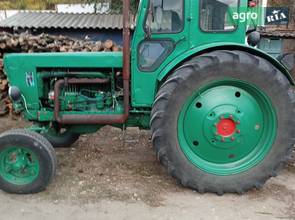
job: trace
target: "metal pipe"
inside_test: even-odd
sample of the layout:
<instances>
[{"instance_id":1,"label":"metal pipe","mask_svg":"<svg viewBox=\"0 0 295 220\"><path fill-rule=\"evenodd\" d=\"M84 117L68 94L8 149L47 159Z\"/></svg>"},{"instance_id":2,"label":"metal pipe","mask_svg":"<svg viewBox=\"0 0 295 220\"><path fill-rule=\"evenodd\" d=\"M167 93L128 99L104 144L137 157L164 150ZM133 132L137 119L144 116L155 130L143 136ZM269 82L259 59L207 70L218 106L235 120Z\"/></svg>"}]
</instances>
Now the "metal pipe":
<instances>
[{"instance_id":1,"label":"metal pipe","mask_svg":"<svg viewBox=\"0 0 295 220\"><path fill-rule=\"evenodd\" d=\"M122 117L122 123L126 122L129 116L130 105L129 101L130 95L130 44L130 0L123 0L123 79L124 99L124 114Z\"/></svg>"},{"instance_id":2,"label":"metal pipe","mask_svg":"<svg viewBox=\"0 0 295 220\"><path fill-rule=\"evenodd\" d=\"M80 84L91 83L106 83L101 79L80 79L58 80L55 84L55 95L54 114L56 121L62 124L122 124L126 122L129 116L130 102L129 104L130 92L130 0L123 0L123 79L124 101L124 114L120 115L67 115L59 116L60 106L59 97L62 84L63 86L66 83Z\"/></svg>"}]
</instances>

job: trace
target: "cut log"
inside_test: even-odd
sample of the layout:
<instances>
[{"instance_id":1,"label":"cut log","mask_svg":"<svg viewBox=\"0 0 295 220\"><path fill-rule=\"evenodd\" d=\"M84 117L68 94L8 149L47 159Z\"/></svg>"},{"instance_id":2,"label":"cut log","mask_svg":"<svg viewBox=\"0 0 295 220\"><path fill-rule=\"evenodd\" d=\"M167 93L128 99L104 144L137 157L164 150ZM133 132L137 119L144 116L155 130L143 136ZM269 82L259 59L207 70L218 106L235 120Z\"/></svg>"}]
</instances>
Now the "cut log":
<instances>
[{"instance_id":1,"label":"cut log","mask_svg":"<svg viewBox=\"0 0 295 220\"><path fill-rule=\"evenodd\" d=\"M2 79L4 80L1 80L0 89L1 91L5 91L8 87L8 83L6 79Z\"/></svg>"},{"instance_id":2,"label":"cut log","mask_svg":"<svg viewBox=\"0 0 295 220\"><path fill-rule=\"evenodd\" d=\"M104 43L104 48L110 50L112 50L110 49L114 46L114 42L111 40L106 40Z\"/></svg>"},{"instance_id":3,"label":"cut log","mask_svg":"<svg viewBox=\"0 0 295 220\"><path fill-rule=\"evenodd\" d=\"M113 53L114 52L116 52L120 51L120 48L116 45L114 45L112 48Z\"/></svg>"}]
</instances>

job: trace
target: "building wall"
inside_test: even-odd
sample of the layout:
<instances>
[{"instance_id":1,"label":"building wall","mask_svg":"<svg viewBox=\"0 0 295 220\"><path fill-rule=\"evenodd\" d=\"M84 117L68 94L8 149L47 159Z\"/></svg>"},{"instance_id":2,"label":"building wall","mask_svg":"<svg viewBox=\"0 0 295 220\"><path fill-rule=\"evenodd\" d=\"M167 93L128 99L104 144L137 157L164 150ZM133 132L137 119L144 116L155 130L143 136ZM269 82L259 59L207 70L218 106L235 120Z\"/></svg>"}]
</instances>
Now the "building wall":
<instances>
[{"instance_id":1,"label":"building wall","mask_svg":"<svg viewBox=\"0 0 295 220\"><path fill-rule=\"evenodd\" d=\"M283 42L283 54L288 53L295 53L295 39L284 39Z\"/></svg>"}]
</instances>

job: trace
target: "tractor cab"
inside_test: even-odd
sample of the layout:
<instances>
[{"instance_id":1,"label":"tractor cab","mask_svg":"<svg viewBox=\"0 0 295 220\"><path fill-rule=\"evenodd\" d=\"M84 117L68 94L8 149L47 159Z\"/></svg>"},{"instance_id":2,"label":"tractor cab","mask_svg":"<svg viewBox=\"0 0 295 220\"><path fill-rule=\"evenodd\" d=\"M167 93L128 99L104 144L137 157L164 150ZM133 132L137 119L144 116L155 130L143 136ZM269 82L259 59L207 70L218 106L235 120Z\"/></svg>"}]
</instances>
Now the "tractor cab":
<instances>
[{"instance_id":1,"label":"tractor cab","mask_svg":"<svg viewBox=\"0 0 295 220\"><path fill-rule=\"evenodd\" d=\"M153 85L162 80L171 69L177 66L178 61L195 53L202 53L202 51L210 50L217 46L220 47L237 44L245 46L247 29L250 17L243 19L239 19L238 13L247 14L251 8L248 7L249 0L202 0L196 1L192 0L188 1L180 0L154 0L146 1L144 0L139 3L136 28L133 39L132 48L132 75L133 79L132 84L133 89L137 89L136 93L132 94L132 102L134 106L151 106L157 89L151 86L143 86L148 81Z\"/></svg>"}]
</instances>

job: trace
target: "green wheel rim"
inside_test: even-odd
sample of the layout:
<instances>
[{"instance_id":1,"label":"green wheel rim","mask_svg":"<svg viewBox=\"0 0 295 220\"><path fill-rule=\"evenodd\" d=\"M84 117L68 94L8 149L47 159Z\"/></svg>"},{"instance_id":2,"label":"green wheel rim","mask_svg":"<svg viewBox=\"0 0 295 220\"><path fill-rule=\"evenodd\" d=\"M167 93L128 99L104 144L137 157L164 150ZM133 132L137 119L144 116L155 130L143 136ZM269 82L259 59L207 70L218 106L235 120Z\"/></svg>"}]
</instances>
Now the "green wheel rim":
<instances>
[{"instance_id":1,"label":"green wheel rim","mask_svg":"<svg viewBox=\"0 0 295 220\"><path fill-rule=\"evenodd\" d=\"M0 164L1 162L0 170L0 174L3 179L8 182L17 185L24 185L32 183L39 175L40 166L39 161L35 153L30 150L26 148L20 147L9 147L0 152Z\"/></svg>"},{"instance_id":2,"label":"green wheel rim","mask_svg":"<svg viewBox=\"0 0 295 220\"><path fill-rule=\"evenodd\" d=\"M211 82L194 92L192 96L188 98L181 111L178 120L178 137L180 146L188 160L200 169L208 173L221 176L242 173L252 168L261 162L266 156L270 150L274 142L277 131L277 119L275 111L270 100L266 94L256 87L246 82L232 79L226 79L224 80Z\"/></svg>"}]
</instances>

